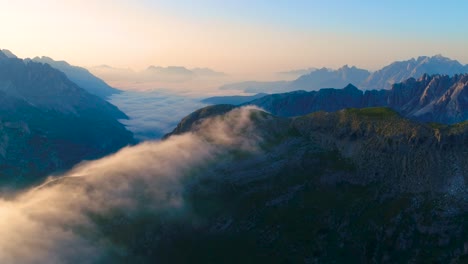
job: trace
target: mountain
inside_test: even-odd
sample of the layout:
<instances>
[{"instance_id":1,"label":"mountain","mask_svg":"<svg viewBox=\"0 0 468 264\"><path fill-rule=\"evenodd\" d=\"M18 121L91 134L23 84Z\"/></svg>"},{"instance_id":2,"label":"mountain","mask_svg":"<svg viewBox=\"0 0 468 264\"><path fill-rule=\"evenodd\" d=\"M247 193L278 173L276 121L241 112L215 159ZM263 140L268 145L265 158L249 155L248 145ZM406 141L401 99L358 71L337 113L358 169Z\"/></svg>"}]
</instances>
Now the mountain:
<instances>
[{"instance_id":1,"label":"mountain","mask_svg":"<svg viewBox=\"0 0 468 264\"><path fill-rule=\"evenodd\" d=\"M434 126L405 119L389 108L348 109L330 113L318 112L294 118L278 117L255 108L218 105L199 109L185 118L171 136L161 141L147 142L126 148L104 159L82 164L65 174L49 179L38 187L7 200L1 199L0 234L8 239L0 240L0 263L48 263L51 259L59 263L465 263L468 259L468 194L467 190L468 158L466 147L468 143L468 123ZM46 239L37 239L37 234L45 234Z\"/></svg>"},{"instance_id":2,"label":"mountain","mask_svg":"<svg viewBox=\"0 0 468 264\"><path fill-rule=\"evenodd\" d=\"M294 81L288 86L288 90L317 90L322 88L335 87L343 87L349 83L357 85L361 84L365 80L369 77L370 73L369 71L357 68L355 66L351 67L346 65L336 70L329 70L325 68L320 69L313 71L306 75L303 75Z\"/></svg>"},{"instance_id":3,"label":"mountain","mask_svg":"<svg viewBox=\"0 0 468 264\"><path fill-rule=\"evenodd\" d=\"M328 88L317 91L305 92L307 91L295 91L287 93L268 95L258 99L245 103L245 105L256 105L270 112L275 115L284 116L297 116L306 114L317 111L335 111L346 108L355 107L360 107L363 94L364 93L352 85L348 85L343 89L336 89Z\"/></svg>"},{"instance_id":4,"label":"mountain","mask_svg":"<svg viewBox=\"0 0 468 264\"><path fill-rule=\"evenodd\" d=\"M281 93L298 90L302 90L311 91L323 88L332 88L343 87L349 83L365 90L378 89L390 89L392 84L402 82L407 79L412 77L417 79L426 74L439 74L452 76L456 74L461 74L468 73L468 65L463 65L456 60L452 60L441 55L437 55L431 57L423 56L405 61L395 62L379 70L372 73L364 69L360 69L354 66L350 67L346 65L336 70L324 68L316 69L305 74L292 81L255 82L253 81L249 82L237 83L221 86L219 90L241 90L247 93Z\"/></svg>"},{"instance_id":5,"label":"mountain","mask_svg":"<svg viewBox=\"0 0 468 264\"><path fill-rule=\"evenodd\" d=\"M223 77L227 76L227 74L222 72L215 71L211 69L207 68L194 68L190 70L199 76L208 77Z\"/></svg>"},{"instance_id":6,"label":"mountain","mask_svg":"<svg viewBox=\"0 0 468 264\"><path fill-rule=\"evenodd\" d=\"M0 52L4 54L2 55L4 55L9 58L16 58L18 57L9 50L5 49L0 49Z\"/></svg>"},{"instance_id":7,"label":"mountain","mask_svg":"<svg viewBox=\"0 0 468 264\"><path fill-rule=\"evenodd\" d=\"M92 74L86 69L81 67L73 66L64 61L56 61L48 57L36 57L32 59L32 61L41 63L48 64L52 67L61 71L65 73L68 78L82 88L86 90L90 93L98 96L105 99L112 95L120 92L120 90L111 87L102 80Z\"/></svg>"},{"instance_id":8,"label":"mountain","mask_svg":"<svg viewBox=\"0 0 468 264\"><path fill-rule=\"evenodd\" d=\"M226 84L220 87L219 86L219 90L241 90L245 92L246 93L269 93L280 92L284 91L286 86L290 85L288 81L282 81L264 82L250 81L246 81L244 82Z\"/></svg>"},{"instance_id":9,"label":"mountain","mask_svg":"<svg viewBox=\"0 0 468 264\"><path fill-rule=\"evenodd\" d=\"M450 124L468 120L468 74L450 76L444 75L425 75L418 79L411 78L401 83L393 85L391 90L370 90L363 92L351 84L343 89L322 89L318 91L297 91L288 93L268 95L244 104L250 104L258 106L276 115L285 116L297 116L318 111L335 111L346 108L359 108L379 106L389 107L406 117L425 122L436 122Z\"/></svg>"},{"instance_id":10,"label":"mountain","mask_svg":"<svg viewBox=\"0 0 468 264\"><path fill-rule=\"evenodd\" d=\"M171 133L166 134L163 138L167 138L172 135L182 134L189 132L193 129L203 121L204 121L208 118L215 116L219 116L225 114L230 111L236 108L236 106L227 104L219 104L221 105L208 106L195 111L182 119L174 129Z\"/></svg>"},{"instance_id":11,"label":"mountain","mask_svg":"<svg viewBox=\"0 0 468 264\"><path fill-rule=\"evenodd\" d=\"M325 68L317 69L313 70L307 74L303 75L292 81L255 82L255 81L235 83L222 86L218 89L223 90L241 90L247 93L278 93L299 90L316 90L327 87L342 87L348 84L348 83L359 84L368 78L370 74L367 70L359 69L354 66L350 67L346 65L337 70L333 70Z\"/></svg>"},{"instance_id":12,"label":"mountain","mask_svg":"<svg viewBox=\"0 0 468 264\"><path fill-rule=\"evenodd\" d=\"M67 78L65 74L47 64L37 63L33 61L10 58L0 51L0 128L1 132L0 155L0 180L2 184L13 184L24 186L49 174L61 170L67 169L85 159L94 159L116 151L124 146L134 143L133 136L117 119L124 119L128 117L116 107L96 96L89 93Z\"/></svg>"},{"instance_id":13,"label":"mountain","mask_svg":"<svg viewBox=\"0 0 468 264\"><path fill-rule=\"evenodd\" d=\"M296 79L301 76L304 75L308 74L313 71L317 70L317 68L312 67L310 68L304 69L300 69L287 71L277 72L277 75L281 77L283 77L287 79L292 79L290 78Z\"/></svg>"},{"instance_id":14,"label":"mountain","mask_svg":"<svg viewBox=\"0 0 468 264\"><path fill-rule=\"evenodd\" d=\"M117 68L106 65L101 65L88 68L92 73L104 79L112 85L118 87L122 87L129 90L151 90L156 88L173 89L188 89L190 88L197 89L208 86L208 87L220 85L227 76L225 73L220 72L207 68L196 68L190 69L183 66L170 66L166 67L156 66L150 66L143 70L137 71L127 68Z\"/></svg>"},{"instance_id":15,"label":"mountain","mask_svg":"<svg viewBox=\"0 0 468 264\"><path fill-rule=\"evenodd\" d=\"M220 261L228 256L234 262L302 262L319 263L365 262L392 263L462 262L468 259L467 239L468 195L467 191L468 159L465 147L468 143L468 123L436 127L411 121L388 108L346 109L330 113L320 112L293 118L282 118L254 110L250 115L257 133L245 129L242 135L243 139L261 137L258 141L260 149L252 153L237 152L224 156L195 172L184 197L198 224L191 227L175 221L174 228L185 226L180 231L165 235L155 226L153 235L165 241L149 247L154 251L164 253L166 260ZM226 106L211 106L196 112L190 116L204 116L199 120L192 120L191 125L172 134L188 132L205 135L208 124L217 125L214 121L208 122L206 117L226 119ZM209 109L210 115L200 115ZM214 247L216 254L208 254ZM175 250L175 245L179 248L192 250Z\"/></svg>"},{"instance_id":16,"label":"mountain","mask_svg":"<svg viewBox=\"0 0 468 264\"><path fill-rule=\"evenodd\" d=\"M387 95L388 106L392 107L404 115L418 120L443 123L449 124L468 120L468 74L455 75L451 77L446 75L436 75L430 76L425 74L417 80L411 78L401 83L393 85L392 89Z\"/></svg>"},{"instance_id":17,"label":"mountain","mask_svg":"<svg viewBox=\"0 0 468 264\"><path fill-rule=\"evenodd\" d=\"M239 105L262 97L269 94L263 93L259 93L254 95L248 96L218 96L206 98L200 101L204 103L216 105L217 104L226 104Z\"/></svg>"},{"instance_id":18,"label":"mountain","mask_svg":"<svg viewBox=\"0 0 468 264\"><path fill-rule=\"evenodd\" d=\"M293 81L254 82L256 81L236 83L225 85L219 88L221 90L242 90L247 93L278 93L299 90L317 90L321 88L332 87L342 87L348 84L348 83L359 84L365 80L370 74L367 70L359 69L354 66L350 67L346 65L336 70L324 68L314 70L307 74L301 76Z\"/></svg>"},{"instance_id":19,"label":"mountain","mask_svg":"<svg viewBox=\"0 0 468 264\"><path fill-rule=\"evenodd\" d=\"M150 66L141 74L145 75L147 79L154 79L168 81L182 82L190 80L194 78L195 76L194 72L191 71L184 67L180 66L172 66L166 67L154 66Z\"/></svg>"},{"instance_id":20,"label":"mountain","mask_svg":"<svg viewBox=\"0 0 468 264\"><path fill-rule=\"evenodd\" d=\"M361 84L356 83L359 87L369 89L391 89L392 84L401 82L412 77L414 78L418 78L425 74L433 75L431 74L451 75L468 73L468 65L463 65L457 61L444 57L440 55L430 57L426 56L421 56L416 59L415 58L405 61L401 61L395 62L373 73Z\"/></svg>"}]
</instances>

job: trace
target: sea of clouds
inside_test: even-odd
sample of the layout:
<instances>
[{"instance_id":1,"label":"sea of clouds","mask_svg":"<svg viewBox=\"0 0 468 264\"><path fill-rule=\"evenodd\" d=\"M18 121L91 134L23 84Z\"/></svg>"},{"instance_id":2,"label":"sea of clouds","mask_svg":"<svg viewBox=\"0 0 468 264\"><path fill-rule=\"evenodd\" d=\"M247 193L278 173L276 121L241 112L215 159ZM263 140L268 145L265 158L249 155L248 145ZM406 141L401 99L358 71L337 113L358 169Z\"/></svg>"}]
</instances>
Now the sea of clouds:
<instances>
[{"instance_id":1,"label":"sea of clouds","mask_svg":"<svg viewBox=\"0 0 468 264\"><path fill-rule=\"evenodd\" d=\"M113 95L108 101L115 105L130 117L128 120L120 120L129 130L133 132L136 138L142 141L145 140L158 139L173 130L181 119L196 110L207 105L200 101L200 98L181 95L161 90L153 91L124 91L121 93Z\"/></svg>"}]
</instances>

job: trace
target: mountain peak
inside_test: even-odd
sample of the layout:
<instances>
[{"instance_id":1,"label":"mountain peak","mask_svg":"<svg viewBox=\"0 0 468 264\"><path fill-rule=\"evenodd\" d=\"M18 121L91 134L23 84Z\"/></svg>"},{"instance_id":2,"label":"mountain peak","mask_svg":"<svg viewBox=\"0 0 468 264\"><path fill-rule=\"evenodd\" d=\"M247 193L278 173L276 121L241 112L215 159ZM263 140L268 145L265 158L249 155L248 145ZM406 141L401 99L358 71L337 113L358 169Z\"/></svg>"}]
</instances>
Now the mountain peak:
<instances>
[{"instance_id":1,"label":"mountain peak","mask_svg":"<svg viewBox=\"0 0 468 264\"><path fill-rule=\"evenodd\" d=\"M348 84L348 85L343 88L343 90L359 90L358 88L351 83Z\"/></svg>"},{"instance_id":2,"label":"mountain peak","mask_svg":"<svg viewBox=\"0 0 468 264\"><path fill-rule=\"evenodd\" d=\"M442 55L443 54L437 54L432 57L434 59L448 60L450 61L451 59Z\"/></svg>"},{"instance_id":3,"label":"mountain peak","mask_svg":"<svg viewBox=\"0 0 468 264\"><path fill-rule=\"evenodd\" d=\"M7 49L1 49L0 52L8 58L19 58L9 50Z\"/></svg>"}]
</instances>

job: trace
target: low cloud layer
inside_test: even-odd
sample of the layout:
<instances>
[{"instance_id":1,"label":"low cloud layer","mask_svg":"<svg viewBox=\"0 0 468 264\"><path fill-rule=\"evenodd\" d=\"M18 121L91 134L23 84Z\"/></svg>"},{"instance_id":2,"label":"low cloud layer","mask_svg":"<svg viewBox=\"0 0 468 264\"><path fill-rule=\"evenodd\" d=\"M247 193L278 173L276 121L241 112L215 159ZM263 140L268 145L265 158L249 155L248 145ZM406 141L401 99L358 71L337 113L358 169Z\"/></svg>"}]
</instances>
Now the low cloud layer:
<instances>
[{"instance_id":1,"label":"low cloud layer","mask_svg":"<svg viewBox=\"0 0 468 264\"><path fill-rule=\"evenodd\" d=\"M205 93L218 87L225 82L229 82L233 78L224 73L207 68L196 68L190 69L179 66L162 67L158 66L151 66L144 70L140 71L134 71L130 69L120 69L105 65L88 68L91 72L111 85L115 87L127 90L136 90L167 89L172 89L183 90L187 89L196 90L203 90Z\"/></svg>"},{"instance_id":2,"label":"low cloud layer","mask_svg":"<svg viewBox=\"0 0 468 264\"><path fill-rule=\"evenodd\" d=\"M132 131L139 140L157 139L172 131L181 119L192 112L206 105L201 103L199 99L170 93L162 91L154 91L142 92L126 91L119 94L113 95L109 101L118 107L129 116L130 120L121 120L122 123L126 125L128 129Z\"/></svg>"},{"instance_id":3,"label":"low cloud layer","mask_svg":"<svg viewBox=\"0 0 468 264\"><path fill-rule=\"evenodd\" d=\"M109 214L117 210L131 216L143 208L153 212L170 209L184 211L184 200L181 194L184 187L182 182L193 169L208 164L230 149L243 149L247 151L256 151L256 146L260 139L256 134L250 118L251 107L234 110L224 116L210 119L201 124L197 132L173 137L161 142L146 142L133 147L128 147L113 155L99 160L82 164L62 176L51 178L40 186L18 195L11 199L0 199L0 263L94 263L118 253L120 248L107 238L97 226L95 219Z\"/></svg>"}]
</instances>

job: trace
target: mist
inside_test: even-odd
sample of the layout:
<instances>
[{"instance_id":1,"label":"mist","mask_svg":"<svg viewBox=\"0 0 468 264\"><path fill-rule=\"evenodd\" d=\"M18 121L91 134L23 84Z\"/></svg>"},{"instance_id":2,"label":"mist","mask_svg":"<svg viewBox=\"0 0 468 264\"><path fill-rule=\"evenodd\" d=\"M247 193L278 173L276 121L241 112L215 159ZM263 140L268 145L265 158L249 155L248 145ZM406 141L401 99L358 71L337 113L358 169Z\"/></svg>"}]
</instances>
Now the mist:
<instances>
[{"instance_id":1,"label":"mist","mask_svg":"<svg viewBox=\"0 0 468 264\"><path fill-rule=\"evenodd\" d=\"M129 68L116 68L106 65L87 67L92 73L101 78L114 87L125 90L142 91L150 91L156 89L170 89L179 93L190 93L199 95L216 93L218 87L227 82L230 82L237 79L224 73L207 68L188 68L181 66L172 66L166 67L152 66L140 71L136 71Z\"/></svg>"},{"instance_id":2,"label":"mist","mask_svg":"<svg viewBox=\"0 0 468 264\"><path fill-rule=\"evenodd\" d=\"M192 112L206 105L200 102L200 98L180 95L165 91L152 91L143 92L133 91L125 91L121 93L112 95L109 101L118 107L129 116L129 120L120 120L128 129L134 133L135 137L139 140L159 139L164 135L172 131L181 119Z\"/></svg>"},{"instance_id":3,"label":"mist","mask_svg":"<svg viewBox=\"0 0 468 264\"><path fill-rule=\"evenodd\" d=\"M0 198L0 263L93 263L120 254L125 254L119 245L108 238L96 219L110 217L117 212L128 219L143 210L153 214L169 212L179 218L190 217L190 209L186 207L182 193L187 182L194 170L206 168L233 149L254 152L258 151L257 145L261 140L250 117L253 106L233 110L224 116L205 120L194 132L171 137L163 142L145 142L135 146L125 148L113 155L101 159L80 164L70 171L60 176L51 177L43 184L8 199Z\"/></svg>"}]
</instances>

